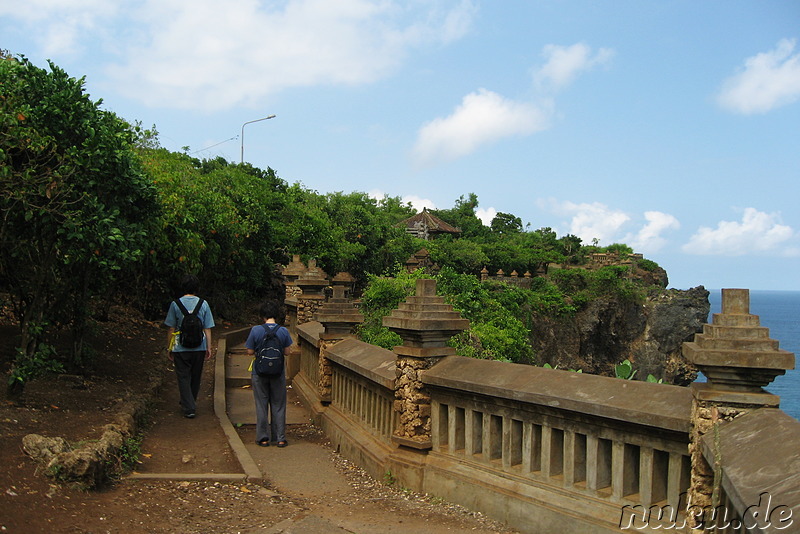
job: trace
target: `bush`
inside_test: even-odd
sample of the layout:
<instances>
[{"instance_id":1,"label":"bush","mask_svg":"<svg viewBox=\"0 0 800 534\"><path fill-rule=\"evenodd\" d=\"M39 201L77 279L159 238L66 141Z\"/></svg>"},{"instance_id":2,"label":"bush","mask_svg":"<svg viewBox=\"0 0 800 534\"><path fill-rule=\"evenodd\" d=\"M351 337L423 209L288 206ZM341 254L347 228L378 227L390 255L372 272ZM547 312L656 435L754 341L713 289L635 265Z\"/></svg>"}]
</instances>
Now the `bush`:
<instances>
[{"instance_id":1,"label":"bush","mask_svg":"<svg viewBox=\"0 0 800 534\"><path fill-rule=\"evenodd\" d=\"M417 280L426 276L422 270L418 270L412 273L408 273L401 267L397 265L395 277L387 276L368 275L368 282L362 297L361 311L364 316L364 321L357 329L357 334L360 340L391 350L395 346L402 345L402 338L382 325L382 318L389 315L408 297L414 294Z\"/></svg>"}]
</instances>

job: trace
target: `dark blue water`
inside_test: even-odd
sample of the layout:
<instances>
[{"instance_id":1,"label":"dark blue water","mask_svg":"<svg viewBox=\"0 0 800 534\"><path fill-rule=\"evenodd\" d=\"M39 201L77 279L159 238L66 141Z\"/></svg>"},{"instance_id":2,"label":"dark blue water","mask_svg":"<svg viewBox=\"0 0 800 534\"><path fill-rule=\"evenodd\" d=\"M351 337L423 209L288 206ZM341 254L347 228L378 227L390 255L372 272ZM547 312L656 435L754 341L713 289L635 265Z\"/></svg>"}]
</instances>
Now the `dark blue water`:
<instances>
[{"instance_id":1,"label":"dark blue water","mask_svg":"<svg viewBox=\"0 0 800 534\"><path fill-rule=\"evenodd\" d=\"M761 325L769 329L770 338L778 340L779 348L794 353L797 360L800 353L800 291L778 291L750 290L750 313L759 316ZM781 408L787 413L800 421L800 371L796 368L777 378L766 388L769 392L781 397ZM711 313L719 313L721 309L721 290L710 290L709 300L711 305Z\"/></svg>"}]
</instances>

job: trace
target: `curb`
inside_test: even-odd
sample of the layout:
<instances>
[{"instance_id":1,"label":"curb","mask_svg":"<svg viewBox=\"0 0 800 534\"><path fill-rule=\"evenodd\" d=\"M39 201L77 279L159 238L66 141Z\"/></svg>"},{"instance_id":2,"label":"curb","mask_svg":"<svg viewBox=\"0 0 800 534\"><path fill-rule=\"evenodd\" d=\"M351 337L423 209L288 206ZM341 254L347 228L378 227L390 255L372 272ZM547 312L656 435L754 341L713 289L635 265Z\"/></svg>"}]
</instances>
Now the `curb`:
<instances>
[{"instance_id":1,"label":"curb","mask_svg":"<svg viewBox=\"0 0 800 534\"><path fill-rule=\"evenodd\" d=\"M226 333L219 338L215 362L214 395L214 411L233 451L245 473L245 480L254 483L263 483L263 475L260 469L244 445L229 418L227 412L226 389L226 372L227 344L228 336L249 332L249 327L244 329Z\"/></svg>"}]
</instances>

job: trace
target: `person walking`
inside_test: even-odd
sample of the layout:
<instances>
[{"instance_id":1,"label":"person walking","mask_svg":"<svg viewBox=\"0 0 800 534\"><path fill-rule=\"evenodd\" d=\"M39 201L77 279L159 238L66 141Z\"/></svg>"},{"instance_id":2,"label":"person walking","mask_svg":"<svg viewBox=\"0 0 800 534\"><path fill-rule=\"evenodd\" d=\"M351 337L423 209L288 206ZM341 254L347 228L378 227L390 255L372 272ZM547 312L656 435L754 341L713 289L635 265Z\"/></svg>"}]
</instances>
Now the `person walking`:
<instances>
[{"instance_id":1,"label":"person walking","mask_svg":"<svg viewBox=\"0 0 800 534\"><path fill-rule=\"evenodd\" d=\"M211 348L212 341L211 330L215 325L212 313L208 302L198 296L199 280L195 275L187 275L181 282L180 289L183 296L171 302L164 324L169 328L167 353L174 366L180 397L180 404L185 418L194 418L196 414L196 406L201 380L204 361L210 360L212 355ZM197 319L186 319L193 314Z\"/></svg>"},{"instance_id":2,"label":"person walking","mask_svg":"<svg viewBox=\"0 0 800 534\"><path fill-rule=\"evenodd\" d=\"M252 366L251 378L257 416L256 437L256 443L260 446L268 446L273 439L278 447L284 447L288 444L285 433L286 419L286 370L285 359L293 342L289 330L277 323L280 307L276 301L269 300L260 307L260 314L264 323L252 327L245 344L248 354L254 357ZM259 375L256 370L255 357L258 351L264 347L267 337L274 335L282 357L280 364L280 373L273 375Z\"/></svg>"}]
</instances>

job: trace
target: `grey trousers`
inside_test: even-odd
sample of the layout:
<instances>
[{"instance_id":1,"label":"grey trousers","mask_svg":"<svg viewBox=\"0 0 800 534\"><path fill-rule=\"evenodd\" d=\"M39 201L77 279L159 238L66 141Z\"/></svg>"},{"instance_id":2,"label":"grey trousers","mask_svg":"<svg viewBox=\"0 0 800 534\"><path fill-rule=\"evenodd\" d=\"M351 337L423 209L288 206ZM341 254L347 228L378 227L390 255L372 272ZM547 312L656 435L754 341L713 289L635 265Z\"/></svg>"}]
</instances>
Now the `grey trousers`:
<instances>
[{"instance_id":1,"label":"grey trousers","mask_svg":"<svg viewBox=\"0 0 800 534\"><path fill-rule=\"evenodd\" d=\"M285 369L278 377L263 377L253 373L251 378L255 401L257 421L256 432L256 443L264 440L277 442L285 441L286 401L287 397Z\"/></svg>"},{"instance_id":2,"label":"grey trousers","mask_svg":"<svg viewBox=\"0 0 800 534\"><path fill-rule=\"evenodd\" d=\"M186 352L173 352L173 361L179 389L180 401L184 414L193 414L196 410L196 401L199 392L202 374L205 358L205 351L188 351Z\"/></svg>"}]
</instances>

